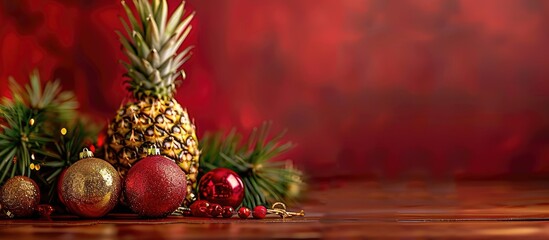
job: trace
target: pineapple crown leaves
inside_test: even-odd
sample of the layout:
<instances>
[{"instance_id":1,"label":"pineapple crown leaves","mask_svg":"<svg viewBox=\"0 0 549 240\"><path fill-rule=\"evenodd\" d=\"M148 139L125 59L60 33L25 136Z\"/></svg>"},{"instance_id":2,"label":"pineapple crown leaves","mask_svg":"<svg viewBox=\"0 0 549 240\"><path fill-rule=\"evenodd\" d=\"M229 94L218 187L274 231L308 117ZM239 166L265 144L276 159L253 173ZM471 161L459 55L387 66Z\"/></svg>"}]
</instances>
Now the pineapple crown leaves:
<instances>
[{"instance_id":1,"label":"pineapple crown leaves","mask_svg":"<svg viewBox=\"0 0 549 240\"><path fill-rule=\"evenodd\" d=\"M303 173L295 168L290 160L278 161L274 161L281 155L296 146L290 142L282 143L282 139L285 133L284 131L269 140L269 134L272 123L266 121L259 129L255 127L245 143L243 136L234 129L224 136L221 132L213 133L206 133L202 138L201 143L202 149L201 162L200 166L204 172L220 167L228 168L238 173L241 177L245 186L245 198L242 205L249 207L254 207L260 205L267 205L279 201L295 201L299 194L305 187L303 180Z\"/></svg>"},{"instance_id":2,"label":"pineapple crown leaves","mask_svg":"<svg viewBox=\"0 0 549 240\"><path fill-rule=\"evenodd\" d=\"M168 6L166 0L152 0L152 4L147 0L132 0L137 13L133 13L132 9L122 0L121 2L127 16L127 21L120 17L125 30L125 35L117 31L125 54L128 58L128 62L121 61L127 71L125 75L131 79L126 81L129 90L138 101L148 97L166 100L173 97L180 82L179 77L185 78L185 72L179 69L190 57L192 47L188 47L179 53L176 53L192 29L190 22L194 16L194 12L183 19L185 2L181 3L172 14L168 17Z\"/></svg>"}]
</instances>

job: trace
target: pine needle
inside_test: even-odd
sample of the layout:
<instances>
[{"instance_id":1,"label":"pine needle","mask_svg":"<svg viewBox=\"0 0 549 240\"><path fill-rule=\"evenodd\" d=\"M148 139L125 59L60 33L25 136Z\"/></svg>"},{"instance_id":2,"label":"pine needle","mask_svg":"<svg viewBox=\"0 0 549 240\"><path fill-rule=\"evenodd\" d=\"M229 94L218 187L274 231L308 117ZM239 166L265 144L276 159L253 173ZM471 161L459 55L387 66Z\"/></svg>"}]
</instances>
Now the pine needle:
<instances>
[{"instance_id":1,"label":"pine needle","mask_svg":"<svg viewBox=\"0 0 549 240\"><path fill-rule=\"evenodd\" d=\"M206 133L203 137L201 143L202 148L201 163L200 165L202 173L221 167L228 168L236 172L242 179L245 185L245 199L241 205L252 208L259 205L267 206L277 201L288 202L295 201L299 194L290 194L288 190L291 185L297 186L299 191L304 189L305 185L302 172L293 168L290 160L279 161L277 158L291 149L296 145L290 142L282 142L285 131L278 134L274 137L269 139L272 122L265 122L258 128L254 128L253 130L245 141L242 135L234 129L224 136L222 132L210 133Z\"/></svg>"},{"instance_id":2,"label":"pine needle","mask_svg":"<svg viewBox=\"0 0 549 240\"><path fill-rule=\"evenodd\" d=\"M87 122L84 126L85 117L77 114L78 103L74 94L68 91L62 91L60 81L49 81L42 85L38 72L34 70L29 77L29 83L23 86L19 85L14 79L10 77L11 98L3 98L0 107L0 185L8 178L17 175L28 176L36 180L40 187L49 187L51 192L58 174L66 167L76 160L77 153L87 144L94 142L100 128ZM63 136L59 131L64 128L68 129L67 134Z\"/></svg>"}]
</instances>

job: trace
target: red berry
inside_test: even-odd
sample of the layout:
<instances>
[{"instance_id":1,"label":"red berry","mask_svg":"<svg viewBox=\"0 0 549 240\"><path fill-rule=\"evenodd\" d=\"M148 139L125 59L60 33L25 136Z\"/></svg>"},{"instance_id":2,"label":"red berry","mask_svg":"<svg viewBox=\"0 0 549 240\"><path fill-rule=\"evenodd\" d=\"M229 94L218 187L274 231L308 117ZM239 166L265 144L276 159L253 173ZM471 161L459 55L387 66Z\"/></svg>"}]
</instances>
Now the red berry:
<instances>
[{"instance_id":1,"label":"red berry","mask_svg":"<svg viewBox=\"0 0 549 240\"><path fill-rule=\"evenodd\" d=\"M230 206L224 206L222 212L223 219L224 218L230 218L232 217L234 213L234 209Z\"/></svg>"},{"instance_id":2,"label":"red berry","mask_svg":"<svg viewBox=\"0 0 549 240\"><path fill-rule=\"evenodd\" d=\"M214 218L219 216L222 213L223 209L220 204L211 204L208 209L209 215Z\"/></svg>"},{"instance_id":3,"label":"red berry","mask_svg":"<svg viewBox=\"0 0 549 240\"><path fill-rule=\"evenodd\" d=\"M248 218L251 212L247 207L241 207L238 211L238 216L243 219L244 219Z\"/></svg>"},{"instance_id":4,"label":"red berry","mask_svg":"<svg viewBox=\"0 0 549 240\"><path fill-rule=\"evenodd\" d=\"M183 216L189 217L193 216L191 211L190 208L188 209L184 209L182 212Z\"/></svg>"},{"instance_id":5,"label":"red berry","mask_svg":"<svg viewBox=\"0 0 549 240\"><path fill-rule=\"evenodd\" d=\"M193 203L190 207L192 215L196 217L206 217L210 214L207 213L209 212L208 209L210 205L209 202L208 202L204 200L198 200Z\"/></svg>"},{"instance_id":6,"label":"red berry","mask_svg":"<svg viewBox=\"0 0 549 240\"><path fill-rule=\"evenodd\" d=\"M262 219L266 217L267 211L266 207L262 206L256 206L253 210L253 217L258 219Z\"/></svg>"},{"instance_id":7,"label":"red berry","mask_svg":"<svg viewBox=\"0 0 549 240\"><path fill-rule=\"evenodd\" d=\"M51 205L47 204L40 204L39 206L38 204L37 210L40 216L40 217L44 218L49 219L51 215L54 210L54 209Z\"/></svg>"}]
</instances>

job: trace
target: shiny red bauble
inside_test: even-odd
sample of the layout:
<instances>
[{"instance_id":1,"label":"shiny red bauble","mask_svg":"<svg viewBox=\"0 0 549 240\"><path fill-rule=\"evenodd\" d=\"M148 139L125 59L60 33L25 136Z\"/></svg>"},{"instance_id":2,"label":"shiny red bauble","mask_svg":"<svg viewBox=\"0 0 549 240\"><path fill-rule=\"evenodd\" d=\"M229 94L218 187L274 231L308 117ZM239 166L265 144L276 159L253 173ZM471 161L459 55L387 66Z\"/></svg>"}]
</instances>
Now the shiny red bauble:
<instances>
[{"instance_id":1,"label":"shiny red bauble","mask_svg":"<svg viewBox=\"0 0 549 240\"><path fill-rule=\"evenodd\" d=\"M238 211L238 215L240 218L245 219L249 217L251 212L247 207L241 207Z\"/></svg>"},{"instance_id":2,"label":"shiny red bauble","mask_svg":"<svg viewBox=\"0 0 549 240\"><path fill-rule=\"evenodd\" d=\"M258 219L262 219L266 217L267 211L266 207L262 206L256 206L253 210L253 214L252 212L253 217Z\"/></svg>"},{"instance_id":3,"label":"shiny red bauble","mask_svg":"<svg viewBox=\"0 0 549 240\"><path fill-rule=\"evenodd\" d=\"M236 208L242 203L245 191L243 182L238 174L231 170L226 168L217 168L207 173L200 179L199 186L199 195L200 199L209 201L211 203L216 203L225 206L229 206Z\"/></svg>"},{"instance_id":4,"label":"shiny red bauble","mask_svg":"<svg viewBox=\"0 0 549 240\"><path fill-rule=\"evenodd\" d=\"M186 178L185 174L182 170L175 162L168 158L157 155L152 155L144 158L137 162L127 173L124 186L124 193L125 199L131 209L141 217L157 218L164 217L173 212L183 203L186 195Z\"/></svg>"}]
</instances>

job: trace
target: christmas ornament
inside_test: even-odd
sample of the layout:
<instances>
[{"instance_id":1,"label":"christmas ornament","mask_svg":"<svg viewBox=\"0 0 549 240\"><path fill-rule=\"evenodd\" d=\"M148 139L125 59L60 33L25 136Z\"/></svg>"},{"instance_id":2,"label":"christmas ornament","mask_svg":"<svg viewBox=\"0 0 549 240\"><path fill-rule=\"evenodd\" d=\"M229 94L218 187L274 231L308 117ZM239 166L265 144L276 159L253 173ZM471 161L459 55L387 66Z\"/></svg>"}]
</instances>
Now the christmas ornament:
<instances>
[{"instance_id":1,"label":"christmas ornament","mask_svg":"<svg viewBox=\"0 0 549 240\"><path fill-rule=\"evenodd\" d=\"M266 217L267 211L266 207L262 206L258 206L254 207L252 214L254 218L261 219L262 219Z\"/></svg>"},{"instance_id":2,"label":"christmas ornament","mask_svg":"<svg viewBox=\"0 0 549 240\"><path fill-rule=\"evenodd\" d=\"M69 211L79 216L89 218L95 218L102 217L115 207L118 201L121 190L121 180L116 169L107 162L98 158L94 158L92 152L86 148L80 154L81 159L67 169L59 184L61 184L61 197Z\"/></svg>"},{"instance_id":3,"label":"christmas ornament","mask_svg":"<svg viewBox=\"0 0 549 240\"><path fill-rule=\"evenodd\" d=\"M31 179L27 177L23 176L16 176L7 180L0 190L0 203L2 206L3 210L8 211L16 217L28 217L32 216L35 212L38 205L40 201L40 191L36 183Z\"/></svg>"},{"instance_id":4,"label":"christmas ornament","mask_svg":"<svg viewBox=\"0 0 549 240\"><path fill-rule=\"evenodd\" d=\"M209 211L210 203L204 200L197 200L191 204L190 208L192 216L197 217L206 217L210 214L208 213Z\"/></svg>"},{"instance_id":5,"label":"christmas ornament","mask_svg":"<svg viewBox=\"0 0 549 240\"><path fill-rule=\"evenodd\" d=\"M186 181L185 173L170 159L159 155L159 149L155 148L148 149L149 155L136 163L128 172L125 181L124 190L125 198L130 208L141 217L149 217L153 218L164 217L173 212L182 204L185 199L186 193Z\"/></svg>"},{"instance_id":6,"label":"christmas ornament","mask_svg":"<svg viewBox=\"0 0 549 240\"><path fill-rule=\"evenodd\" d=\"M243 201L245 189L240 176L230 169L224 168L217 168L207 173L200 179L199 186L199 195L200 199L226 206L231 206L234 208L238 207Z\"/></svg>"},{"instance_id":7,"label":"christmas ornament","mask_svg":"<svg viewBox=\"0 0 549 240\"><path fill-rule=\"evenodd\" d=\"M214 133L206 133L202 139L200 144L203 150L201 154L201 166L203 173L221 167L228 168L236 172L241 178L246 188L246 192L242 204L252 208L259 205L267 205L270 203L282 201L295 201L306 186L303 180L303 173L295 168L290 160L282 161L273 161L278 157L293 147L291 142L281 142L284 132L270 139L269 134L271 123L266 121L259 129L254 128L247 140L233 129L230 133L225 136L222 132Z\"/></svg>"},{"instance_id":8,"label":"christmas ornament","mask_svg":"<svg viewBox=\"0 0 549 240\"><path fill-rule=\"evenodd\" d=\"M248 218L251 212L249 208L245 207L241 207L238 211L238 216L243 219L244 219Z\"/></svg>"},{"instance_id":9,"label":"christmas ornament","mask_svg":"<svg viewBox=\"0 0 549 240\"><path fill-rule=\"evenodd\" d=\"M179 77L185 78L185 74L180 68L190 57L190 46L178 52L191 29L190 23L195 13L186 14L183 1L169 17L166 1L158 0L153 0L152 4L147 0L135 0L137 14L122 1L123 6L127 14L129 24L122 19L127 34L119 33L124 52L129 60L123 64L127 71L127 89L133 94L133 100L120 108L115 116L108 126L106 146L107 160L117 167L123 176L141 158L146 156L146 149L154 145L161 149L162 154L173 159L186 174L188 183L185 206L189 204L196 199L194 191L196 186L200 152L194 124L189 117L187 112L174 98L174 94L180 81Z\"/></svg>"},{"instance_id":10,"label":"christmas ornament","mask_svg":"<svg viewBox=\"0 0 549 240\"><path fill-rule=\"evenodd\" d=\"M212 217L217 217L222 213L223 209L220 204L210 204L209 208L208 209L208 214Z\"/></svg>"},{"instance_id":11,"label":"christmas ornament","mask_svg":"<svg viewBox=\"0 0 549 240\"><path fill-rule=\"evenodd\" d=\"M222 217L225 218L230 218L232 217L234 213L234 209L230 206L224 206L222 212Z\"/></svg>"}]
</instances>

